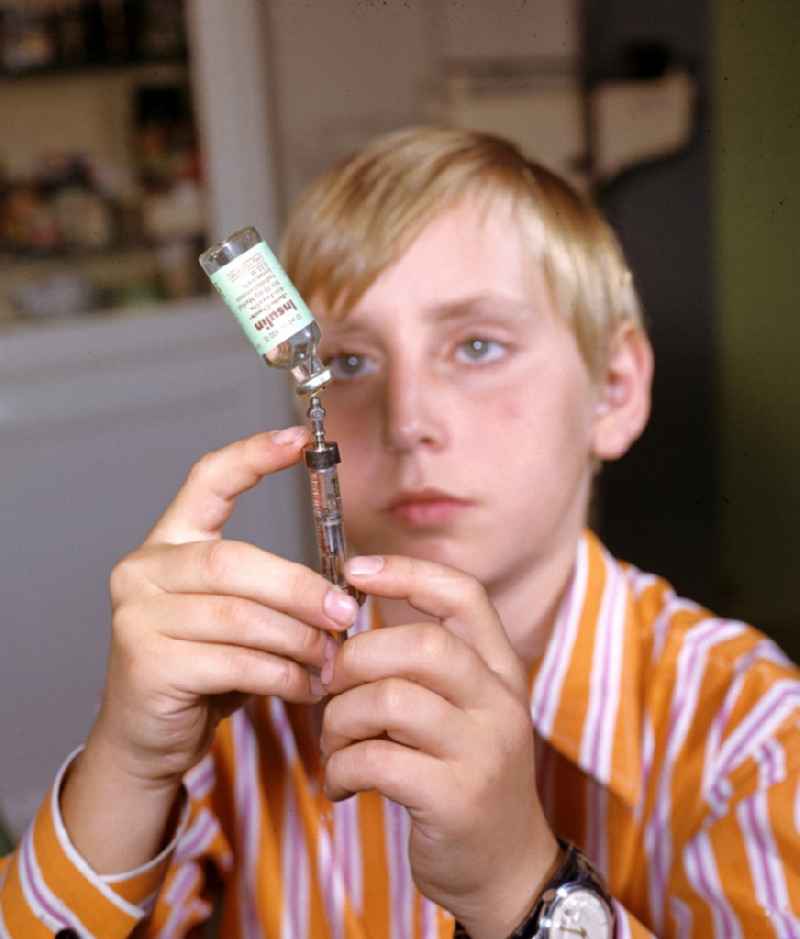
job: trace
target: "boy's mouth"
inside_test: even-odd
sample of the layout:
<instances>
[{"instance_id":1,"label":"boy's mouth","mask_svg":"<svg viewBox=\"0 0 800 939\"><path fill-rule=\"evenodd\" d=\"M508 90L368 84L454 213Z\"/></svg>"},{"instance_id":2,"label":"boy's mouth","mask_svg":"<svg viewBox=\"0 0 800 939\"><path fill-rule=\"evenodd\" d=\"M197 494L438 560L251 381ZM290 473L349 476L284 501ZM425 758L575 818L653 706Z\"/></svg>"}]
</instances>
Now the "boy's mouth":
<instances>
[{"instance_id":1,"label":"boy's mouth","mask_svg":"<svg viewBox=\"0 0 800 939\"><path fill-rule=\"evenodd\" d=\"M450 521L463 510L473 504L471 501L458 498L446 492L432 488L400 492L387 506L387 512L396 520L407 526L416 527L433 527L440 526Z\"/></svg>"}]
</instances>

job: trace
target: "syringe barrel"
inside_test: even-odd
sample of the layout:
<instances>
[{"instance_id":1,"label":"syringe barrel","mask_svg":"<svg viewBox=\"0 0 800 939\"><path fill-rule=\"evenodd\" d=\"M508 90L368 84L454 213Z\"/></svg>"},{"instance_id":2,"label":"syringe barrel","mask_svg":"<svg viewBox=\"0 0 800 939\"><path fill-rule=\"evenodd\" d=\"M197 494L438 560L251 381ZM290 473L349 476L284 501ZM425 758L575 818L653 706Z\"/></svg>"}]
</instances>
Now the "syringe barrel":
<instances>
[{"instance_id":1,"label":"syringe barrel","mask_svg":"<svg viewBox=\"0 0 800 939\"><path fill-rule=\"evenodd\" d=\"M342 507L337 468L340 458L337 444L331 440L320 445L306 448L304 455L309 475L313 516L320 560L320 570L324 577L350 594L361 606L366 598L363 594L347 582L344 571L347 553L343 522Z\"/></svg>"},{"instance_id":2,"label":"syringe barrel","mask_svg":"<svg viewBox=\"0 0 800 939\"><path fill-rule=\"evenodd\" d=\"M346 555L346 546L343 525L341 499L337 471L335 465L325 469L314 469L309 466L309 472L312 506L320 560L321 572L328 580L344 589L349 588L344 573L344 566Z\"/></svg>"}]
</instances>

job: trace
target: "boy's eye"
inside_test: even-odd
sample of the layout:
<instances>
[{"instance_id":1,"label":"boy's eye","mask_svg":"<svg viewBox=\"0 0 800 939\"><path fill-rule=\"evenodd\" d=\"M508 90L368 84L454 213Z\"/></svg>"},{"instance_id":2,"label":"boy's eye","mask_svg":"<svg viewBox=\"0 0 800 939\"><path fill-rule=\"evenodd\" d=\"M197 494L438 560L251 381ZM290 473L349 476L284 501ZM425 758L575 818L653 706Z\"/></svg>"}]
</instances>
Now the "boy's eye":
<instances>
[{"instance_id":1,"label":"boy's eye","mask_svg":"<svg viewBox=\"0 0 800 939\"><path fill-rule=\"evenodd\" d=\"M326 363L333 376L334 380L346 380L363 377L375 371L375 364L366 356L354 353L341 353L330 356Z\"/></svg>"},{"instance_id":2,"label":"boy's eye","mask_svg":"<svg viewBox=\"0 0 800 939\"><path fill-rule=\"evenodd\" d=\"M501 358L507 352L504 344L495 340L486 339L481 337L472 337L457 345L457 356L462 362L473 363L479 363L493 362Z\"/></svg>"}]
</instances>

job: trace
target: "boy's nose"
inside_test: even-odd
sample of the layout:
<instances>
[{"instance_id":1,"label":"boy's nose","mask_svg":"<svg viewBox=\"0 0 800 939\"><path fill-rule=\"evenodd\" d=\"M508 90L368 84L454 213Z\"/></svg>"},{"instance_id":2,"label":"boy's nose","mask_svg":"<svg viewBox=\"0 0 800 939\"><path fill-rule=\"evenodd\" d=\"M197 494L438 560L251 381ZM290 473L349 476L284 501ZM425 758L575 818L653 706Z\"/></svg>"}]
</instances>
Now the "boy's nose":
<instances>
[{"instance_id":1,"label":"boy's nose","mask_svg":"<svg viewBox=\"0 0 800 939\"><path fill-rule=\"evenodd\" d=\"M398 452L407 452L421 446L440 447L446 440L447 435L446 418L442 400L437 401L437 392L432 378L418 370L403 370L390 375L385 391L383 422L384 445L389 449Z\"/></svg>"}]
</instances>

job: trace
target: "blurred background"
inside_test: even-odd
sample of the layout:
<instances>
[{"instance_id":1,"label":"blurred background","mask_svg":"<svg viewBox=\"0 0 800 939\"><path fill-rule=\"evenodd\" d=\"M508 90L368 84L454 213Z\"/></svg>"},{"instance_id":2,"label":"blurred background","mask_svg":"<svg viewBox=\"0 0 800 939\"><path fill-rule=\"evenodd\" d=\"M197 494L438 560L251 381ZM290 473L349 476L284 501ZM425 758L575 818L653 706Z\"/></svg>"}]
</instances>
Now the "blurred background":
<instances>
[{"instance_id":1,"label":"blurred background","mask_svg":"<svg viewBox=\"0 0 800 939\"><path fill-rule=\"evenodd\" d=\"M291 420L284 379L262 367L202 278L196 256L210 241L250 223L276 243L289 203L318 171L383 130L433 120L501 132L593 193L623 240L647 313L657 360L653 420L643 439L626 459L602 472L596 525L615 553L670 578L678 590L724 614L754 621L797 658L800 573L800 329L795 214L800 206L799 8L795 0L265 0L0 0L0 625L0 812L11 835L27 823L64 756L83 739L99 702L108 632L107 575L115 560L138 544L197 456L236 437ZM302 478L289 472L243 499L230 532L294 558L312 558Z\"/></svg>"}]
</instances>

